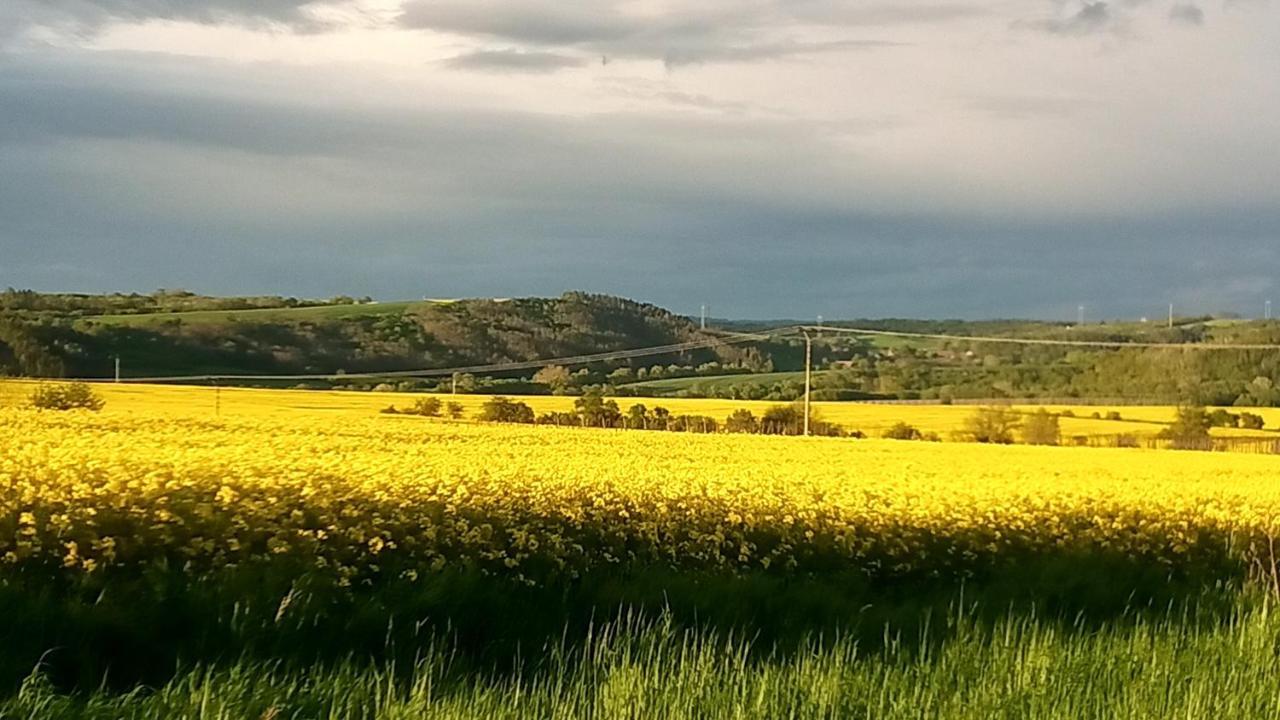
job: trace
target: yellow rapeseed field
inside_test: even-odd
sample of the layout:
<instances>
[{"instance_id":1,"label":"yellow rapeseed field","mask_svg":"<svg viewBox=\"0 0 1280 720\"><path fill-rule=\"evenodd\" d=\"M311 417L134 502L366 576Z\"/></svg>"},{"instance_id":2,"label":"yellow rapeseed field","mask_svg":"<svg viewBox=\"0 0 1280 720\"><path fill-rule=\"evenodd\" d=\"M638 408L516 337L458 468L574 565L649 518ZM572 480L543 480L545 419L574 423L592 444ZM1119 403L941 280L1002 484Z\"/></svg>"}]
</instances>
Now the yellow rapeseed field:
<instances>
[{"instance_id":1,"label":"yellow rapeseed field","mask_svg":"<svg viewBox=\"0 0 1280 720\"><path fill-rule=\"evenodd\" d=\"M531 582L597 570L660 566L682 570L808 572L853 569L875 574L967 572L979 566L1046 553L1118 555L1178 567L1245 562L1280 531L1280 457L1236 454L716 435L477 424L363 412L269 411L215 416L186 404L130 408L113 393L103 413L0 409L0 575L16 572L91 577L163 567L199 574L260 563L277 563L347 586L393 577L411 582L451 568L496 573ZM324 406L334 394L300 394L294 402ZM390 399L343 395L370 402Z\"/></svg>"},{"instance_id":2,"label":"yellow rapeseed field","mask_svg":"<svg viewBox=\"0 0 1280 720\"><path fill-rule=\"evenodd\" d=\"M369 416L390 405L407 408L426 394L343 391L291 390L99 383L94 386L107 402L105 412L110 415L163 414L174 417L212 418L321 417L332 419ZM860 431L877 438L888 428L901 420L947 440L976 409L971 405L905 405L840 402L814 402L815 411L824 419L852 431ZM1071 411L1076 417L1061 417L1060 424L1064 440L1076 436L1155 435L1174 418L1174 407L1049 406L1051 412ZM778 402L718 399L621 397L615 399L623 411L635 403L665 407L675 414L705 415L721 421L735 409L746 408L759 415ZM37 384L31 381L0 381L0 407L24 405ZM1274 431L1280 428L1280 408L1247 409L1264 417L1271 432L1215 428L1214 435L1279 437ZM529 396L516 398L530 405L538 413L573 410L574 397ZM472 417L487 399L487 395L440 395L436 397L464 405L466 417ZM1095 413L1104 416L1110 411L1120 412L1122 421L1090 418ZM1031 412L1040 406L1019 404L1015 409Z\"/></svg>"}]
</instances>

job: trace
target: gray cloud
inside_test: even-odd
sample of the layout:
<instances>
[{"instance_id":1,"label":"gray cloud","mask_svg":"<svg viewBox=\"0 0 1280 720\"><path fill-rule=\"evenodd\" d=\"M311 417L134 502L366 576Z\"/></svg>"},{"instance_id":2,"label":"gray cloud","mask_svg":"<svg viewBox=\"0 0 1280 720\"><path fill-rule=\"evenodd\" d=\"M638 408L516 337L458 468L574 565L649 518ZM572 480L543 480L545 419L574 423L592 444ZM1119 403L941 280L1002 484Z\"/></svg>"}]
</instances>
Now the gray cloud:
<instances>
[{"instance_id":1,"label":"gray cloud","mask_svg":"<svg viewBox=\"0 0 1280 720\"><path fill-rule=\"evenodd\" d=\"M715 62L748 62L769 59L776 59L847 50L859 50L901 47L906 44L897 42L848 40L820 42L807 42L791 40L753 44L717 46L711 45L700 45L670 48L665 52L662 59L666 66L675 67Z\"/></svg>"},{"instance_id":2,"label":"gray cloud","mask_svg":"<svg viewBox=\"0 0 1280 720\"><path fill-rule=\"evenodd\" d=\"M1052 34L1077 36L1086 35L1108 29L1112 24L1113 18L1107 2L1088 0L1084 0L1079 9L1072 12L1063 17L1046 19L1033 24L1033 26Z\"/></svg>"},{"instance_id":3,"label":"gray cloud","mask_svg":"<svg viewBox=\"0 0 1280 720\"><path fill-rule=\"evenodd\" d=\"M1022 214L992 212L989 198L978 192L948 210L943 193L964 193L965 177L915 178L845 148L818 123L642 113L570 116L438 106L425 109L311 101L307 78L257 66L252 76L233 66L179 59L98 55L54 62L46 58L0 60L0 285L87 290L123 290L182 285L209 292L368 293L380 298L554 293L569 288L616 292L690 311L706 301L720 314L743 316L958 315L1070 315L1079 302L1102 314L1154 314L1169 298L1188 309L1248 309L1280 273L1280 215L1267 193L1214 203L1194 184L1161 211L1139 208L1114 216L1082 206L1058 213L1018 196ZM1066 189L1069 179L1047 178L1037 182ZM1273 158L1260 155L1256 165L1269 173Z\"/></svg>"},{"instance_id":4,"label":"gray cloud","mask_svg":"<svg viewBox=\"0 0 1280 720\"><path fill-rule=\"evenodd\" d=\"M651 24L643 20L627 19L608 3L556 2L539 2L535 0L513 0L509 2L494 0L410 0L403 5L399 21L402 26L468 35L480 35L538 45L572 45L618 39L645 31Z\"/></svg>"},{"instance_id":5,"label":"gray cloud","mask_svg":"<svg viewBox=\"0 0 1280 720\"><path fill-rule=\"evenodd\" d=\"M545 48L580 48L599 55L660 59L670 67L710 62L748 62L857 48L892 47L898 43L872 39L802 40L792 36L800 25L809 24L832 28L871 27L945 21L976 15L972 9L949 5L872 5L850 10L828 0L771 1L749 4L708 2L689 9L646 15L628 12L622 3L567 0L409 0L398 20L402 26L504 41Z\"/></svg>"},{"instance_id":6,"label":"gray cloud","mask_svg":"<svg viewBox=\"0 0 1280 720\"><path fill-rule=\"evenodd\" d=\"M517 72L529 72L538 73L553 72L564 69L583 66L587 61L582 57L550 52L528 51L511 49L501 50L481 50L465 53L445 60L443 64L447 67L455 69L502 73Z\"/></svg>"},{"instance_id":7,"label":"gray cloud","mask_svg":"<svg viewBox=\"0 0 1280 720\"><path fill-rule=\"evenodd\" d=\"M1204 24L1205 15L1202 9L1193 4L1175 4L1170 9L1169 16L1171 20L1175 22L1199 26Z\"/></svg>"},{"instance_id":8,"label":"gray cloud","mask_svg":"<svg viewBox=\"0 0 1280 720\"><path fill-rule=\"evenodd\" d=\"M137 22L149 20L181 20L208 24L281 25L301 31L319 31L326 26L309 10L322 2L315 0L6 0L0 8L0 38L16 35L31 27L47 27L80 34L92 34L111 22ZM343 4L346 0L324 0L324 4Z\"/></svg>"}]
</instances>

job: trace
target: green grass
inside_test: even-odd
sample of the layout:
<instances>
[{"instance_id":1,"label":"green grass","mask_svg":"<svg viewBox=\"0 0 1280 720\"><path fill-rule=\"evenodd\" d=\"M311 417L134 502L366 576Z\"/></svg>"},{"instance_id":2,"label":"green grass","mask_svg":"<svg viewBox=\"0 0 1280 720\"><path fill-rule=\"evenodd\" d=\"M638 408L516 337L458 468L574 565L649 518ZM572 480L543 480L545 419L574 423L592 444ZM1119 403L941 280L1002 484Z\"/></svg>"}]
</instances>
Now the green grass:
<instances>
[{"instance_id":1,"label":"green grass","mask_svg":"<svg viewBox=\"0 0 1280 720\"><path fill-rule=\"evenodd\" d=\"M879 647L867 648L851 638L811 636L793 649L769 650L748 636L687 629L664 617L650 623L627 616L595 625L578 641L565 637L523 650L529 660L520 671L491 671L471 664L444 639L424 638L413 662L399 665L348 658L335 663L297 667L253 660L192 667L162 685L119 694L102 689L80 694L62 693L37 670L0 705L0 717L51 720L158 720L162 718L335 719L349 720L535 718L876 718L1033 719L1172 718L1256 719L1280 717L1280 617L1265 604L1240 601L1226 616L1206 619L1195 607L1173 608L1154 617L1139 615L1103 628L1012 613L989 625L963 604L936 618L921 637L907 641L888 631Z\"/></svg>"},{"instance_id":2,"label":"green grass","mask_svg":"<svg viewBox=\"0 0 1280 720\"><path fill-rule=\"evenodd\" d=\"M394 302L285 308L268 308L241 310L224 310L112 315L104 315L82 318L80 322L90 322L107 325L142 327L178 321L188 324L225 324L239 321L260 322L290 322L328 320L369 316L401 314L427 301L402 301Z\"/></svg>"}]
</instances>

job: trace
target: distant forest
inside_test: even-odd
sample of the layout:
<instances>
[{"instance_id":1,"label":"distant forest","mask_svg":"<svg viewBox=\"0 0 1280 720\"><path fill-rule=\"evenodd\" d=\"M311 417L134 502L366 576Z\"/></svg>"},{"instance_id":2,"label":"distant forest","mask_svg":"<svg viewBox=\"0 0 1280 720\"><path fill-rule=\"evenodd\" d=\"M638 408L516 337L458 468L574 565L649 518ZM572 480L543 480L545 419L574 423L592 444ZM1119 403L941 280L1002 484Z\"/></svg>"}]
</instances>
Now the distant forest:
<instances>
[{"instance_id":1,"label":"distant forest","mask_svg":"<svg viewBox=\"0 0 1280 720\"><path fill-rule=\"evenodd\" d=\"M729 323L703 332L692 319L651 305L605 295L571 292L555 298L485 299L379 305L366 298L208 297L180 290L141 294L48 294L11 289L0 294L0 375L109 378L119 356L125 376L366 373L531 361L726 337L722 331L751 331L765 336L760 340L642 358L461 378L462 390L476 392L580 393L595 389L618 395L651 393L655 379L691 378L658 394L789 400L802 393L803 344L798 338L771 335L768 323ZM1280 405L1280 353L1255 350L1100 349L849 335L832 329L814 343L815 397L828 400L853 399L955 401L970 399L1105 399L1113 401L1265 406ZM856 320L829 325L930 334L1137 342L1280 344L1280 322L1185 318L1171 327L1145 323L1069 324L1014 320L977 321L892 319ZM358 389L432 389L440 380L339 379L309 385Z\"/></svg>"}]
</instances>

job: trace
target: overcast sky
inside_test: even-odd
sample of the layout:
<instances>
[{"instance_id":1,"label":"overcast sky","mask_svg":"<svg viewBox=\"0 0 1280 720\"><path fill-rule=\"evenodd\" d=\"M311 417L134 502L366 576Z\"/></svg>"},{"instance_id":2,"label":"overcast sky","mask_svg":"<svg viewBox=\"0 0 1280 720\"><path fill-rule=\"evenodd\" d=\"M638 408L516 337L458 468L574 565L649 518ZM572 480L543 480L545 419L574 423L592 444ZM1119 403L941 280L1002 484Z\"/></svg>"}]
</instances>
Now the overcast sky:
<instances>
[{"instance_id":1,"label":"overcast sky","mask_svg":"<svg viewBox=\"0 0 1280 720\"><path fill-rule=\"evenodd\" d=\"M1280 12L1270 0L971 1L967 0L706 0L694 1L530 0L0 0L0 285L75 292L185 288L214 294L366 295L382 298L534 295L581 289L631 296L682 311L738 317L884 316L1073 318L1080 303L1091 316L1161 316L1172 301L1180 311L1258 313L1280 290Z\"/></svg>"}]
</instances>

